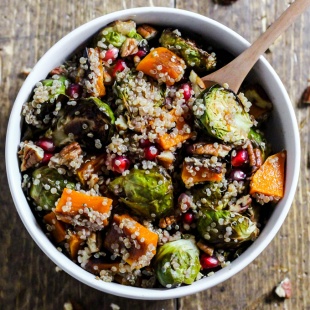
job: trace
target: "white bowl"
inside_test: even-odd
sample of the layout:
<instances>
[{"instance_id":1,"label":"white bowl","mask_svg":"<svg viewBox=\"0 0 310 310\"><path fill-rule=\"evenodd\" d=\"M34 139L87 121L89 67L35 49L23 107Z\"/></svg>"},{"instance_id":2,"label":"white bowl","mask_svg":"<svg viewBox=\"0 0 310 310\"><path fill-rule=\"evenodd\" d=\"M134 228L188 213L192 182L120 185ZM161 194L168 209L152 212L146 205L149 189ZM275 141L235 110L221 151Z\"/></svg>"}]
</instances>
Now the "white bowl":
<instances>
[{"instance_id":1,"label":"white bowl","mask_svg":"<svg viewBox=\"0 0 310 310\"><path fill-rule=\"evenodd\" d=\"M16 155L21 137L21 109L24 102L26 102L36 82L46 77L50 70L59 65L84 42L104 26L113 21L119 19L123 20L132 19L139 23L148 23L163 26L172 26L176 28L184 28L201 35L204 40L214 46L221 47L236 56L249 46L248 42L235 32L215 21L203 16L187 11L170 8L147 7L130 9L112 13L98 18L81 26L67 35L53 46L40 60L33 69L23 85L17 97L12 110L8 125L6 143L6 168L10 188L16 208L26 228L36 243L55 264L78 280L92 287L104 292L128 298L158 300L175 298L196 293L216 285L228 279L244 268L258 256L267 246L275 236L285 219L291 206L297 185L300 162L300 145L298 128L293 108L287 93L277 74L262 56L251 72L251 78L259 81L270 97L274 105L273 115L269 123L271 135L268 137L276 151L287 149L287 161L285 191L285 196L278 204L265 227L256 241L238 258L227 267L222 269L211 276L196 282L189 286L185 286L172 289L147 289L124 286L116 283L107 283L100 280L96 280L94 275L84 270L58 251L42 231L29 207L26 199L21 188L21 177L18 159Z\"/></svg>"}]
</instances>

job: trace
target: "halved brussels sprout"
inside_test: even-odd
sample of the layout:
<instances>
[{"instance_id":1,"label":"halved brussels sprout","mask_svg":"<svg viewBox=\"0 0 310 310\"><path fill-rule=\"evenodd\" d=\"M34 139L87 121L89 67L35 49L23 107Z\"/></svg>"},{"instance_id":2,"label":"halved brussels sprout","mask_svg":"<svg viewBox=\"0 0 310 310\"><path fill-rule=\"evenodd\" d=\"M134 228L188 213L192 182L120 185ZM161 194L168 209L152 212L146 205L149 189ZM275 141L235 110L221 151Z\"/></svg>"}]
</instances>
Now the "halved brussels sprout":
<instances>
[{"instance_id":1,"label":"halved brussels sprout","mask_svg":"<svg viewBox=\"0 0 310 310\"><path fill-rule=\"evenodd\" d=\"M198 275L200 270L199 250L195 244L195 241L191 239L180 239L180 240L169 242L160 247L155 257L155 271L158 279L161 284L166 287L174 287L179 286L184 283L185 284L190 284L194 282Z\"/></svg>"},{"instance_id":2,"label":"halved brussels sprout","mask_svg":"<svg viewBox=\"0 0 310 310\"><path fill-rule=\"evenodd\" d=\"M22 114L25 118L25 122L29 125L31 125L39 129L45 129L49 127L52 120L61 108L62 104L69 100L65 94L69 82L64 76L59 76L58 78L52 79L46 79L41 81L37 83L35 88L34 88L31 101L27 102L23 107Z\"/></svg>"},{"instance_id":3,"label":"halved brussels sprout","mask_svg":"<svg viewBox=\"0 0 310 310\"><path fill-rule=\"evenodd\" d=\"M65 175L59 174L57 170L46 166L42 166L34 171L32 175L32 182L29 193L30 196L33 200L36 206L42 208L42 210L51 210L55 207L55 203L61 195L64 188L75 189L75 184L71 181Z\"/></svg>"},{"instance_id":4,"label":"halved brussels sprout","mask_svg":"<svg viewBox=\"0 0 310 310\"><path fill-rule=\"evenodd\" d=\"M99 99L94 97L89 97L91 98L78 100L67 104L62 110L56 122L52 128L47 134L52 137L56 146L60 146L73 141L78 141L82 147L88 148L92 150L100 150L104 145L108 143L114 131L115 117L110 107Z\"/></svg>"},{"instance_id":5,"label":"halved brussels sprout","mask_svg":"<svg viewBox=\"0 0 310 310\"><path fill-rule=\"evenodd\" d=\"M246 241L252 241L258 236L259 230L255 223L252 222L249 218L238 213L224 210L217 211L211 210L201 210L202 214L198 219L197 224L197 228L199 233L208 243L212 244L217 248L236 248L242 243Z\"/></svg>"},{"instance_id":6,"label":"halved brussels sprout","mask_svg":"<svg viewBox=\"0 0 310 310\"><path fill-rule=\"evenodd\" d=\"M244 109L237 96L233 92L218 85L215 85L201 93L201 94L195 102L193 109L195 115L204 129L212 136L225 142L234 143L240 142L246 140L248 137L249 131L253 124L249 114Z\"/></svg>"},{"instance_id":7,"label":"halved brussels sprout","mask_svg":"<svg viewBox=\"0 0 310 310\"><path fill-rule=\"evenodd\" d=\"M206 182L206 184L199 186L194 187L191 191L191 193L193 196L193 202L198 206L201 208L205 208L217 210L221 210L226 207L227 203L228 203L229 199L225 198L224 196L226 188L219 186L219 183L215 182Z\"/></svg>"},{"instance_id":8,"label":"halved brussels sprout","mask_svg":"<svg viewBox=\"0 0 310 310\"><path fill-rule=\"evenodd\" d=\"M155 167L150 170L138 169L132 169L128 174L120 176L113 180L108 186L110 191L116 195L121 196L120 201L127 205L135 214L143 216L150 219L160 217L170 212L173 208L173 188L171 178L164 168L160 167L160 168Z\"/></svg>"},{"instance_id":9,"label":"halved brussels sprout","mask_svg":"<svg viewBox=\"0 0 310 310\"><path fill-rule=\"evenodd\" d=\"M165 47L171 50L184 59L187 66L191 67L196 70L200 71L205 70L210 70L214 68L216 64L216 59L214 54L214 56L201 49L198 48L193 41L186 40L179 35L177 31L172 31L169 29L165 29L162 34L159 40L160 44Z\"/></svg>"}]
</instances>

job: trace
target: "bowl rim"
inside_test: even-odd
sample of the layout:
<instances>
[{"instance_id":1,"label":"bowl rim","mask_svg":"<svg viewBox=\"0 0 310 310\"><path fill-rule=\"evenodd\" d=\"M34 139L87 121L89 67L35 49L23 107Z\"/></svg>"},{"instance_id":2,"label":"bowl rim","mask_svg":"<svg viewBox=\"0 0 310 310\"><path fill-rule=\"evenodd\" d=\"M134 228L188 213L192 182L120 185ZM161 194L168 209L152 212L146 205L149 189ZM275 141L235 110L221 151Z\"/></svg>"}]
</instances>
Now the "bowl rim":
<instances>
[{"instance_id":1,"label":"bowl rim","mask_svg":"<svg viewBox=\"0 0 310 310\"><path fill-rule=\"evenodd\" d=\"M167 14L177 14L185 18L199 19L203 23L211 24L227 33L238 41L240 45L240 52L249 46L249 42L230 28L210 18L197 13L175 8L159 7L140 7L113 12L94 19L78 27L66 35L51 47L39 60L23 84L16 98L11 111L7 129L7 134L5 146L5 157L6 169L9 186L15 207L23 223L31 237L45 254L59 267L74 278L89 286L101 291L118 296L146 300L161 300L186 296L203 291L225 281L243 269L255 259L269 244L278 232L286 217L292 204L298 181L300 162L300 143L296 116L285 88L277 74L265 58L261 56L258 62L263 66L274 79L285 99L288 111L291 116L294 154L293 178L290 184L290 189L281 212L277 216L274 227L268 232L263 230L259 237L246 251L247 255L242 255L236 259L228 266L216 272L214 276L193 283L193 284L172 289L148 289L124 286L116 283L109 283L99 280L95 280L95 276L83 269L57 250L42 231L33 214L23 194L20 184L20 177L16 183L17 170L16 164L17 156L13 159L12 153L17 154L17 146L12 143L16 134L16 127L20 122L20 116L21 106L28 93L28 97L33 87L34 77L44 60L51 55L64 44L75 37L79 32L81 36L88 31L106 25L107 19L112 20L121 19L130 15L134 16L146 12L151 12ZM29 210L24 209L25 201ZM19 115L19 122L17 123L16 115Z\"/></svg>"}]
</instances>

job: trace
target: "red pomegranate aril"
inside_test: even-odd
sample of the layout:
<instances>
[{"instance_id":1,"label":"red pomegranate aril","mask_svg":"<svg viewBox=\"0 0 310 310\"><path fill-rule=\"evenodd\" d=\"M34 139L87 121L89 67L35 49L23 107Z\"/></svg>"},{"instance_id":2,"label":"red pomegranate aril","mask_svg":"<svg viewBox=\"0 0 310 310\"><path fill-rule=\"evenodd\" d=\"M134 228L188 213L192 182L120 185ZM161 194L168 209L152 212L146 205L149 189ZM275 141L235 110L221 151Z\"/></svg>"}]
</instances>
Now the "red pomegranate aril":
<instances>
[{"instance_id":1,"label":"red pomegranate aril","mask_svg":"<svg viewBox=\"0 0 310 310\"><path fill-rule=\"evenodd\" d=\"M106 51L103 60L106 61L112 60L113 61L117 58L119 53L119 49L115 47L112 47L112 48Z\"/></svg>"},{"instance_id":2,"label":"red pomegranate aril","mask_svg":"<svg viewBox=\"0 0 310 310\"><path fill-rule=\"evenodd\" d=\"M241 170L237 169L233 169L235 170L232 170L230 174L230 178L233 180L240 181L244 180L246 177L246 173Z\"/></svg>"},{"instance_id":3,"label":"red pomegranate aril","mask_svg":"<svg viewBox=\"0 0 310 310\"><path fill-rule=\"evenodd\" d=\"M200 258L200 263L202 268L205 269L209 269L214 268L218 266L219 266L219 262L217 258L209 255L205 253L203 253Z\"/></svg>"},{"instance_id":4,"label":"red pomegranate aril","mask_svg":"<svg viewBox=\"0 0 310 310\"><path fill-rule=\"evenodd\" d=\"M243 149L238 149L235 154L231 156L231 162L232 166L237 167L242 166L246 164L247 164L249 159L247 150Z\"/></svg>"},{"instance_id":5,"label":"red pomegranate aril","mask_svg":"<svg viewBox=\"0 0 310 310\"><path fill-rule=\"evenodd\" d=\"M145 57L148 52L145 48L141 48L143 49L139 49L138 52L133 56L139 56L137 57L141 58Z\"/></svg>"},{"instance_id":6,"label":"red pomegranate aril","mask_svg":"<svg viewBox=\"0 0 310 310\"><path fill-rule=\"evenodd\" d=\"M70 98L77 99L81 97L83 90L82 86L79 84L70 84L66 90L66 93Z\"/></svg>"},{"instance_id":7,"label":"red pomegranate aril","mask_svg":"<svg viewBox=\"0 0 310 310\"><path fill-rule=\"evenodd\" d=\"M139 142L140 147L145 148L151 146L151 142L147 139L140 139Z\"/></svg>"},{"instance_id":8,"label":"red pomegranate aril","mask_svg":"<svg viewBox=\"0 0 310 310\"><path fill-rule=\"evenodd\" d=\"M41 164L46 165L47 165L51 158L54 154L52 153L44 152L44 154L43 158L41 162Z\"/></svg>"},{"instance_id":9,"label":"red pomegranate aril","mask_svg":"<svg viewBox=\"0 0 310 310\"><path fill-rule=\"evenodd\" d=\"M53 140L48 138L43 138L39 139L36 143L36 145L43 149L45 152L49 152L51 153L55 150L55 146Z\"/></svg>"},{"instance_id":10,"label":"red pomegranate aril","mask_svg":"<svg viewBox=\"0 0 310 310\"><path fill-rule=\"evenodd\" d=\"M192 89L190 85L187 83L183 84L182 84L180 88L181 89L183 90L183 97L185 101L187 101L191 98L192 94L191 93Z\"/></svg>"},{"instance_id":11,"label":"red pomegranate aril","mask_svg":"<svg viewBox=\"0 0 310 310\"><path fill-rule=\"evenodd\" d=\"M127 157L122 155L119 155L112 159L112 169L113 171L118 173L122 173L127 170L128 170L130 166L130 162L128 158Z\"/></svg>"},{"instance_id":12,"label":"red pomegranate aril","mask_svg":"<svg viewBox=\"0 0 310 310\"><path fill-rule=\"evenodd\" d=\"M115 77L117 76L115 75L119 72L121 72L126 68L126 64L124 60L120 59L118 59L115 64L114 68L113 69L112 76Z\"/></svg>"},{"instance_id":13,"label":"red pomegranate aril","mask_svg":"<svg viewBox=\"0 0 310 310\"><path fill-rule=\"evenodd\" d=\"M184 213L182 218L185 225L186 224L191 225L193 223L194 219L194 214L191 212L186 212L188 213Z\"/></svg>"},{"instance_id":14,"label":"red pomegranate aril","mask_svg":"<svg viewBox=\"0 0 310 310\"><path fill-rule=\"evenodd\" d=\"M144 153L145 159L150 160L150 161L155 160L155 159L157 156L159 152L159 151L156 146L152 145L150 146L149 146L144 149Z\"/></svg>"}]
</instances>

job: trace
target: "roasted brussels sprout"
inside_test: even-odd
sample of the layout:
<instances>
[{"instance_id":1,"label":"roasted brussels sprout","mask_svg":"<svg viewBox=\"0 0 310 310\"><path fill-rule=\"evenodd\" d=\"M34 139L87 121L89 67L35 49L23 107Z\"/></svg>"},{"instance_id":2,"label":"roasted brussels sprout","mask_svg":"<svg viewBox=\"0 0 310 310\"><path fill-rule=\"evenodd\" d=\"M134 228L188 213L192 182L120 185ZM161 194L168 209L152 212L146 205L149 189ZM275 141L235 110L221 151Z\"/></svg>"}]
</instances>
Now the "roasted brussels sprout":
<instances>
[{"instance_id":1,"label":"roasted brussels sprout","mask_svg":"<svg viewBox=\"0 0 310 310\"><path fill-rule=\"evenodd\" d=\"M40 129L48 128L50 124L52 119L58 112L61 108L61 104L69 100L65 94L66 88L69 82L65 77L59 76L58 78L52 79L46 79L41 81L37 83L33 91L32 100L28 102L24 105L22 110L22 114L25 118L26 123Z\"/></svg>"},{"instance_id":2,"label":"roasted brussels sprout","mask_svg":"<svg viewBox=\"0 0 310 310\"><path fill-rule=\"evenodd\" d=\"M164 47L169 49L178 55L183 58L187 66L191 67L195 70L199 71L206 70L210 70L214 68L216 64L216 60L215 55L211 55L205 51L197 47L193 41L186 40L179 35L177 31L172 31L169 29L165 29L162 34L159 40L160 44Z\"/></svg>"},{"instance_id":3,"label":"roasted brussels sprout","mask_svg":"<svg viewBox=\"0 0 310 310\"><path fill-rule=\"evenodd\" d=\"M248 217L240 215L239 213L232 212L224 210L217 211L211 210L201 210L202 215L198 219L197 224L197 228L200 235L209 243L214 245L214 247L226 249L227 248L236 248L242 243L246 241L252 241L258 236L259 230L256 225Z\"/></svg>"},{"instance_id":4,"label":"roasted brussels sprout","mask_svg":"<svg viewBox=\"0 0 310 310\"><path fill-rule=\"evenodd\" d=\"M195 102L193 109L195 115L202 127L212 136L226 142L235 143L247 140L250 129L253 124L249 114L244 109L237 97L233 92L218 85L215 85L201 93L201 94Z\"/></svg>"},{"instance_id":5,"label":"roasted brussels sprout","mask_svg":"<svg viewBox=\"0 0 310 310\"><path fill-rule=\"evenodd\" d=\"M144 116L153 114L154 108L158 108L164 103L165 97L165 92L164 85L159 85L156 81L152 80L145 75L142 75L138 72L134 70L130 70L122 79L116 81L114 85L114 89L121 101L118 107L118 113L126 116L129 128L138 132L142 132L149 124L149 119ZM141 86L137 89L137 85Z\"/></svg>"},{"instance_id":6,"label":"roasted brussels sprout","mask_svg":"<svg viewBox=\"0 0 310 310\"><path fill-rule=\"evenodd\" d=\"M101 30L97 38L97 42L96 42L99 47L103 47L103 43L107 48L109 44L111 44L116 47L120 48L127 38L133 38L139 41L143 39L141 35L136 32L136 26L135 22L131 20L127 21L120 21L118 20L106 27Z\"/></svg>"},{"instance_id":7,"label":"roasted brussels sprout","mask_svg":"<svg viewBox=\"0 0 310 310\"><path fill-rule=\"evenodd\" d=\"M42 208L42 210L51 210L55 207L55 203L61 195L64 188L74 189L75 185L73 182L67 179L65 175L59 174L57 170L46 166L42 166L34 171L32 175L32 182L29 193L34 202L36 206Z\"/></svg>"},{"instance_id":8,"label":"roasted brussels sprout","mask_svg":"<svg viewBox=\"0 0 310 310\"><path fill-rule=\"evenodd\" d=\"M104 145L108 143L114 131L115 117L110 107L99 99L94 97L89 97L91 98L78 100L66 105L59 115L57 121L46 135L51 136L56 146L61 146L73 141L78 141L81 146L93 150L100 150Z\"/></svg>"},{"instance_id":9,"label":"roasted brussels sprout","mask_svg":"<svg viewBox=\"0 0 310 310\"><path fill-rule=\"evenodd\" d=\"M271 151L269 143L266 140L264 136L263 132L259 131L259 130L252 127L249 132L248 137L251 141L253 145L261 150L263 161L267 158Z\"/></svg>"},{"instance_id":10,"label":"roasted brussels sprout","mask_svg":"<svg viewBox=\"0 0 310 310\"><path fill-rule=\"evenodd\" d=\"M120 176L113 180L108 186L110 191L116 195L121 196L120 201L127 205L134 213L151 219L160 217L170 212L173 207L173 188L171 179L165 169L161 167L159 168L155 167L150 170L138 169L132 169L128 174Z\"/></svg>"},{"instance_id":11,"label":"roasted brussels sprout","mask_svg":"<svg viewBox=\"0 0 310 310\"><path fill-rule=\"evenodd\" d=\"M226 206L228 202L230 200L224 197L225 192L225 188L221 187L218 182L206 182L206 184L199 186L194 187L191 191L191 192L193 196L193 202L198 206L201 208L204 208L217 210L221 210L226 207Z\"/></svg>"},{"instance_id":12,"label":"roasted brussels sprout","mask_svg":"<svg viewBox=\"0 0 310 310\"><path fill-rule=\"evenodd\" d=\"M190 284L194 282L198 275L200 270L199 250L192 239L180 239L180 240L169 242L160 247L155 257L155 269L157 277L162 286L169 287L174 287L179 286L184 283L185 284Z\"/></svg>"}]
</instances>

